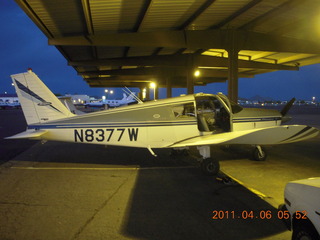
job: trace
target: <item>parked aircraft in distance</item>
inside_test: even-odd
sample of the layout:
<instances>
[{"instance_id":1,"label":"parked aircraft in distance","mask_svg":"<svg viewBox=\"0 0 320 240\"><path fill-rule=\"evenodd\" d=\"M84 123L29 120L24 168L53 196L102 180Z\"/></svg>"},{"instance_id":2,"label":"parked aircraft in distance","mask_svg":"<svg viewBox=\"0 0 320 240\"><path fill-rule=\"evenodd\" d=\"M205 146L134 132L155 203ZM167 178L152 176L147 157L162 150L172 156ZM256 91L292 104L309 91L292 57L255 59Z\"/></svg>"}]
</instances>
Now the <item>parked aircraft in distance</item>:
<instances>
[{"instance_id":1,"label":"parked aircraft in distance","mask_svg":"<svg viewBox=\"0 0 320 240\"><path fill-rule=\"evenodd\" d=\"M83 112L77 109L73 103L72 101L72 97L68 96L59 96L58 99L66 106L68 110L74 114L79 115L85 114L85 112Z\"/></svg>"},{"instance_id":2,"label":"parked aircraft in distance","mask_svg":"<svg viewBox=\"0 0 320 240\"><path fill-rule=\"evenodd\" d=\"M133 93L131 93L128 97L124 92L123 94L123 98L118 100L114 99L107 99L95 102L85 103L84 105L87 107L103 107L107 109L108 108L117 107L130 104L136 102L136 101L133 95L135 94Z\"/></svg>"},{"instance_id":3,"label":"parked aircraft in distance","mask_svg":"<svg viewBox=\"0 0 320 240\"><path fill-rule=\"evenodd\" d=\"M7 109L16 108L20 108L20 106L21 106L19 102L0 102L0 109Z\"/></svg>"},{"instance_id":4,"label":"parked aircraft in distance","mask_svg":"<svg viewBox=\"0 0 320 240\"><path fill-rule=\"evenodd\" d=\"M196 145L201 157L201 168L206 175L216 175L219 171L219 162L211 157L210 146L217 144L225 145L238 144L247 144L255 146L253 154L258 161L266 159L266 152L259 145L269 145L289 143L305 140L316 136L319 131L313 127L302 125L280 125L287 119L286 115L294 100L290 101L281 112L274 110L244 108L229 101L224 94L205 94L201 93L166 99L154 101L80 115L76 115L70 112L31 70L27 72L11 76L21 104L28 126L26 131L10 137L12 139L26 138L35 139L120 146L146 148L155 156L153 149L162 148L184 149Z\"/></svg>"}]
</instances>

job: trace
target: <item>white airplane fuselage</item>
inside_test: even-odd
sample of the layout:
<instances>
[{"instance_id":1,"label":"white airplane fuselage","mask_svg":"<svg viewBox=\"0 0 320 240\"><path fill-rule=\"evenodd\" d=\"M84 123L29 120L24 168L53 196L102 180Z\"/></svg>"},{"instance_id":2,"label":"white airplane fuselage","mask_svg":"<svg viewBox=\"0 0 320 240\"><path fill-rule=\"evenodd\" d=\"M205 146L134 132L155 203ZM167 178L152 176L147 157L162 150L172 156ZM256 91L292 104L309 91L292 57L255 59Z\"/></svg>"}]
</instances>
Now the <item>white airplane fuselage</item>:
<instances>
[{"instance_id":1,"label":"white airplane fuselage","mask_svg":"<svg viewBox=\"0 0 320 240\"><path fill-rule=\"evenodd\" d=\"M294 98L281 111L260 109L246 109L230 102L227 97L222 94L196 94L138 104L81 115L75 115L57 98L30 69L28 72L14 75L12 77L28 126L28 130L8 138L12 139L27 138L33 139L120 146L147 148L153 156L157 156L151 148L187 148L195 145L203 158L201 162L201 168L206 175L216 175L219 171L219 163L211 157L210 146L217 144L244 144L255 145L254 158L260 161L265 160L266 155L260 145L281 144L305 140L316 136L319 131L315 128L303 125L280 125L286 118L286 114L292 105Z\"/></svg>"},{"instance_id":2,"label":"white airplane fuselage","mask_svg":"<svg viewBox=\"0 0 320 240\"><path fill-rule=\"evenodd\" d=\"M207 94L199 94L197 95L192 95L127 106L121 108L87 114L59 120L29 125L29 130L48 130L48 133L44 136L46 140L51 140L71 142L108 145L150 148L164 148L180 141L198 136L233 131L239 131L276 126L281 125L281 117L278 111L258 109L259 117L256 109L243 109L237 114L233 114L227 105L218 96ZM206 110L200 109L196 100L198 97L206 99L213 99L221 107L214 109L217 116L222 107L226 112L225 129L217 123L213 123L210 129L205 129L200 127L199 114L205 114ZM190 108L186 115L183 112L185 107Z\"/></svg>"}]
</instances>

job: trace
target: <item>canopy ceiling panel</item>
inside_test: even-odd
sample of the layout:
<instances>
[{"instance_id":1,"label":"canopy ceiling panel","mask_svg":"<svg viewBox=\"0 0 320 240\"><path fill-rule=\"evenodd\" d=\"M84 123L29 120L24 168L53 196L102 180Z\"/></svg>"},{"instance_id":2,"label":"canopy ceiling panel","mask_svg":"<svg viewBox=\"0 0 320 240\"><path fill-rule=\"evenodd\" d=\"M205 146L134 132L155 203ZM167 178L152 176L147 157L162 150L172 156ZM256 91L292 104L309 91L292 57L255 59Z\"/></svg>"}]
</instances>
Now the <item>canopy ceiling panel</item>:
<instances>
[{"instance_id":1,"label":"canopy ceiling panel","mask_svg":"<svg viewBox=\"0 0 320 240\"><path fill-rule=\"evenodd\" d=\"M151 2L148 11L147 11L139 30L142 31L170 30L180 29L188 19L201 5L205 3L205 0L187 0L183 1L179 0L155 0Z\"/></svg>"},{"instance_id":2,"label":"canopy ceiling panel","mask_svg":"<svg viewBox=\"0 0 320 240\"><path fill-rule=\"evenodd\" d=\"M182 80L184 74L188 75L194 68L206 69L206 77L194 80L195 84L206 84L227 79L228 59L228 51L234 47L238 52L238 63L239 77L252 77L257 74L281 70L298 70L300 66L320 63L320 5L318 0L80 0L15 0L47 37L50 45L55 45L69 63L90 85L99 86L105 86L108 82L107 75L114 85L132 81L130 86L142 86L135 78L142 78L154 71L153 77L161 84L165 84L167 78L171 77L173 86L185 87L187 83ZM107 74L98 74L104 70L116 70ZM90 72L94 72L96 78L92 79ZM141 67L153 67L142 71ZM128 68L136 70L128 74Z\"/></svg>"}]
</instances>

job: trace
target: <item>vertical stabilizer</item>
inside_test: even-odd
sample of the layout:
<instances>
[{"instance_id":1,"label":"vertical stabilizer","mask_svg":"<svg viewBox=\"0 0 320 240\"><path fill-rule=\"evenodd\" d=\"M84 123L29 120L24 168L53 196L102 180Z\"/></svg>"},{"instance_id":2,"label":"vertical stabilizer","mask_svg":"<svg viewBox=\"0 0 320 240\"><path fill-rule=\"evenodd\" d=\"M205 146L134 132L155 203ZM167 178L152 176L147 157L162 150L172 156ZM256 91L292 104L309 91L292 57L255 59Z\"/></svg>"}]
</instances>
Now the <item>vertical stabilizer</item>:
<instances>
[{"instance_id":1,"label":"vertical stabilizer","mask_svg":"<svg viewBox=\"0 0 320 240\"><path fill-rule=\"evenodd\" d=\"M16 91L28 125L35 123L45 123L45 122L74 116L60 101L48 88L38 77L37 75L30 70L28 72L14 75L11 75Z\"/></svg>"}]
</instances>

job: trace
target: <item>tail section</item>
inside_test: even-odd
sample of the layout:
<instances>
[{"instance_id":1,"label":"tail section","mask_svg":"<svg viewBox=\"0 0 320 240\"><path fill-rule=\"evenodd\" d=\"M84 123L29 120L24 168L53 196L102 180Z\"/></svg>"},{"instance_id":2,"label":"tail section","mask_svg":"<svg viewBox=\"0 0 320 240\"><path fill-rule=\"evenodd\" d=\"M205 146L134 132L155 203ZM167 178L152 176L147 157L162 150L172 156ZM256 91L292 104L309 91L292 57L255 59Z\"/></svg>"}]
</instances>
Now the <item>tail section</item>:
<instances>
[{"instance_id":1,"label":"tail section","mask_svg":"<svg viewBox=\"0 0 320 240\"><path fill-rule=\"evenodd\" d=\"M126 93L123 93L123 97L121 101L123 101L125 104L130 103L136 101L135 98L135 92L130 92L129 96L128 94L128 97Z\"/></svg>"},{"instance_id":2,"label":"tail section","mask_svg":"<svg viewBox=\"0 0 320 240\"><path fill-rule=\"evenodd\" d=\"M124 92L123 95L122 101L125 101L127 98L127 96Z\"/></svg>"},{"instance_id":3,"label":"tail section","mask_svg":"<svg viewBox=\"0 0 320 240\"><path fill-rule=\"evenodd\" d=\"M126 99L126 101L130 102L128 101L134 101L135 92L131 92L131 93Z\"/></svg>"},{"instance_id":4,"label":"tail section","mask_svg":"<svg viewBox=\"0 0 320 240\"><path fill-rule=\"evenodd\" d=\"M38 77L37 75L30 70L28 72L14 75L11 75L22 109L28 125L35 123L43 123L45 122L74 116L60 101L48 88Z\"/></svg>"}]
</instances>

